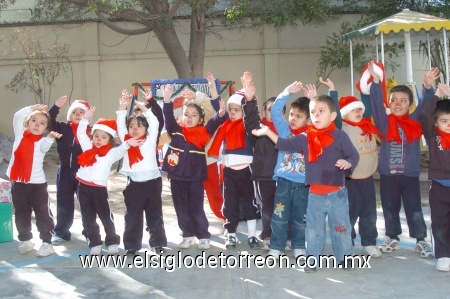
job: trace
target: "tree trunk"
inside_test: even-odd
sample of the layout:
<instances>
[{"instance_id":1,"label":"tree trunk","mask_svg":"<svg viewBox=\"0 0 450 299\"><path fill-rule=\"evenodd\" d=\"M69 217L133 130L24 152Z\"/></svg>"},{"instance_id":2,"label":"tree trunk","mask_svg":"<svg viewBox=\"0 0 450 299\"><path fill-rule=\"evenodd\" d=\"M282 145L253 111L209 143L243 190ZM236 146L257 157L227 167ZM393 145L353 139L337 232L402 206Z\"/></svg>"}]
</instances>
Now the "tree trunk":
<instances>
[{"instance_id":1,"label":"tree trunk","mask_svg":"<svg viewBox=\"0 0 450 299\"><path fill-rule=\"evenodd\" d=\"M192 73L194 78L203 78L204 76L203 72L204 66L205 42L205 14L201 9L197 9L193 11L192 10L191 19L190 48L189 51L189 62Z\"/></svg>"}]
</instances>

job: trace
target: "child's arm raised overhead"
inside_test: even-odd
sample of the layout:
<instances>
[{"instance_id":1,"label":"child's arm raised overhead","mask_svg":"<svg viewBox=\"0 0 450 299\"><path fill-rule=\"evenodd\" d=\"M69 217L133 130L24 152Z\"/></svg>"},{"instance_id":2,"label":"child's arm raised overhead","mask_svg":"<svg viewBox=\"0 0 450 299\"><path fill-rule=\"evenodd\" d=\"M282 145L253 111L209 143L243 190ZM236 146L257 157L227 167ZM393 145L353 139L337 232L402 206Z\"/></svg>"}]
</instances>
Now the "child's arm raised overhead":
<instances>
[{"instance_id":1,"label":"child's arm raised overhead","mask_svg":"<svg viewBox=\"0 0 450 299\"><path fill-rule=\"evenodd\" d=\"M128 113L127 108L128 106L131 102L131 96L125 88L122 92L121 97L119 100L119 107L117 113L116 111L117 117L117 118L118 135L122 143L124 142L124 138L127 133L126 121L127 111Z\"/></svg>"},{"instance_id":2,"label":"child's arm raised overhead","mask_svg":"<svg viewBox=\"0 0 450 299\"><path fill-rule=\"evenodd\" d=\"M434 90L433 86L440 75L440 70L436 67L432 67L430 70L424 73L424 80L422 92L419 102L416 108L412 114L411 113L411 118L415 119L419 119L422 110L424 105L434 94Z\"/></svg>"},{"instance_id":3,"label":"child's arm raised overhead","mask_svg":"<svg viewBox=\"0 0 450 299\"><path fill-rule=\"evenodd\" d=\"M299 81L295 81L283 90L283 92L278 95L272 107L271 114L272 120L275 127L278 133L282 135L282 132L290 132L290 128L289 123L286 119L283 113L283 109L290 98L292 98L293 94L297 93L303 89L303 84ZM287 137L287 135L285 136L282 137Z\"/></svg>"},{"instance_id":4,"label":"child's arm raised overhead","mask_svg":"<svg viewBox=\"0 0 450 299\"><path fill-rule=\"evenodd\" d=\"M77 129L77 137L80 143L81 149L82 147L83 152L92 148L92 143L89 137L86 132L86 129L96 109L96 107L95 106L91 106L85 113L82 119L80 120L79 125Z\"/></svg>"},{"instance_id":5,"label":"child's arm raised overhead","mask_svg":"<svg viewBox=\"0 0 450 299\"><path fill-rule=\"evenodd\" d=\"M252 81L248 81L244 83L245 101L243 105L243 118L246 131L254 145L255 138L253 138L252 131L260 128L261 118L258 109L257 100L255 96L255 89Z\"/></svg>"},{"instance_id":6,"label":"child's arm raised overhead","mask_svg":"<svg viewBox=\"0 0 450 299\"><path fill-rule=\"evenodd\" d=\"M173 103L171 102L171 98L173 93L172 88L170 84L166 84L163 88L163 93L164 101L163 112L165 120L165 124L167 132L171 135L176 131L180 131L180 127L177 123L175 117L173 113Z\"/></svg>"},{"instance_id":7,"label":"child's arm raised overhead","mask_svg":"<svg viewBox=\"0 0 450 299\"><path fill-rule=\"evenodd\" d=\"M158 121L158 135L160 134L164 126L164 118L162 108L157 102L154 98L153 96L150 88L146 88L145 91L145 95L144 97L147 102L146 107L151 109L152 112L156 117Z\"/></svg>"},{"instance_id":8,"label":"child's arm raised overhead","mask_svg":"<svg viewBox=\"0 0 450 299\"><path fill-rule=\"evenodd\" d=\"M434 110L436 109L436 105L440 98L446 95L449 96L450 94L450 86L446 84L439 83L435 95L425 103L421 112L420 116L420 120L422 127L422 131L425 138L428 143L429 143L430 138L433 138L435 131L435 120L433 114Z\"/></svg>"},{"instance_id":9,"label":"child's arm raised overhead","mask_svg":"<svg viewBox=\"0 0 450 299\"><path fill-rule=\"evenodd\" d=\"M370 100L375 124L381 132L383 134L385 134L388 125L387 121L387 117L386 110L384 104L383 94L379 75L375 73L373 65L375 64L372 60L369 64L368 70L372 77L372 84L370 88Z\"/></svg>"},{"instance_id":10,"label":"child's arm raised overhead","mask_svg":"<svg viewBox=\"0 0 450 299\"><path fill-rule=\"evenodd\" d=\"M336 127L340 129L342 128L342 118L339 107L338 100L338 92L336 91L334 83L328 78L324 81L322 77L319 77L319 81L320 83L325 85L329 90L328 89L328 94L333 100L335 104L337 115L337 116L334 122L335 122Z\"/></svg>"},{"instance_id":11,"label":"child's arm raised overhead","mask_svg":"<svg viewBox=\"0 0 450 299\"><path fill-rule=\"evenodd\" d=\"M62 131L60 129L60 124L56 119L59 113L61 108L63 107L67 100L67 96L63 96L56 100L54 105L50 108L48 112L50 116L51 123L51 127L54 131L58 132Z\"/></svg>"},{"instance_id":12,"label":"child's arm raised overhead","mask_svg":"<svg viewBox=\"0 0 450 299\"><path fill-rule=\"evenodd\" d=\"M147 137L156 141L158 137L159 131L158 133L159 123L157 117L152 113L150 111L146 106L144 102L136 101L135 100L135 104L142 112L142 113L146 118L149 126L147 131L148 131L149 136Z\"/></svg>"}]
</instances>

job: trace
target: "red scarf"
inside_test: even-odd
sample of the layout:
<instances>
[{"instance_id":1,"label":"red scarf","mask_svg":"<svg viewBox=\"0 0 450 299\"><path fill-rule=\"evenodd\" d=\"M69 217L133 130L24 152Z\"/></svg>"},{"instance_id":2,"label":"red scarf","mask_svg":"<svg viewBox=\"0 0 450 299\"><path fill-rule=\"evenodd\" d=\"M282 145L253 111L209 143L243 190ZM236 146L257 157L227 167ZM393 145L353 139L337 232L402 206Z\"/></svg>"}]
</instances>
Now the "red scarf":
<instances>
[{"instance_id":1,"label":"red scarf","mask_svg":"<svg viewBox=\"0 0 450 299\"><path fill-rule=\"evenodd\" d=\"M232 121L228 119L222 124L218 130L210 148L208 152L208 156L218 156L221 145L225 139L226 145L225 149L232 150L240 148L244 148L246 144L245 137L246 133L243 121L243 119L240 119L232 122Z\"/></svg>"},{"instance_id":2,"label":"red scarf","mask_svg":"<svg viewBox=\"0 0 450 299\"><path fill-rule=\"evenodd\" d=\"M130 167L134 164L143 160L143 157L140 150L139 146L135 146L137 147L131 147L128 149L129 165ZM132 136L128 134L126 134L124 138L125 143L128 140L132 138ZM144 140L146 137L146 135L144 135L139 138L136 140L140 141Z\"/></svg>"},{"instance_id":3,"label":"red scarf","mask_svg":"<svg viewBox=\"0 0 450 299\"><path fill-rule=\"evenodd\" d=\"M192 144L198 148L203 149L206 145L211 137L206 128L206 127L199 125L195 126L197 127L188 127L182 126L182 133L188 143Z\"/></svg>"},{"instance_id":4,"label":"red scarf","mask_svg":"<svg viewBox=\"0 0 450 299\"><path fill-rule=\"evenodd\" d=\"M71 125L72 132L74 136L75 140L75 144L79 144L79 141L77 137L77 131L79 123L77 123L69 122L70 127ZM90 133L90 127L87 127L86 130L86 134L89 135Z\"/></svg>"},{"instance_id":5,"label":"red scarf","mask_svg":"<svg viewBox=\"0 0 450 299\"><path fill-rule=\"evenodd\" d=\"M292 134L294 134L294 136L300 135L301 133L305 132L308 127L309 126L305 126L301 127L297 129L290 128Z\"/></svg>"},{"instance_id":6,"label":"red scarf","mask_svg":"<svg viewBox=\"0 0 450 299\"><path fill-rule=\"evenodd\" d=\"M34 148L35 142L39 141L44 135L35 135L27 130L25 130L22 138L18 147L14 152L14 162L11 169L10 174L10 179L14 181L26 182L30 181L33 162Z\"/></svg>"},{"instance_id":7,"label":"red scarf","mask_svg":"<svg viewBox=\"0 0 450 299\"><path fill-rule=\"evenodd\" d=\"M309 125L306 130L307 134L308 146L308 162L311 163L316 162L319 156L323 155L323 149L327 147L334 141L334 137L327 133L333 131L336 127L333 121L327 128L323 129L316 129L313 125Z\"/></svg>"},{"instance_id":8,"label":"red scarf","mask_svg":"<svg viewBox=\"0 0 450 299\"><path fill-rule=\"evenodd\" d=\"M267 120L266 118L263 118L261 122L265 125L269 127L271 131L272 131L277 134L277 131L272 121Z\"/></svg>"},{"instance_id":9,"label":"red scarf","mask_svg":"<svg viewBox=\"0 0 450 299\"><path fill-rule=\"evenodd\" d=\"M443 149L450 149L450 134L445 132L441 130L436 126L436 130L438 134L441 138L441 145Z\"/></svg>"},{"instance_id":10,"label":"red scarf","mask_svg":"<svg viewBox=\"0 0 450 299\"><path fill-rule=\"evenodd\" d=\"M370 135L369 136L369 139L372 140L372 134L376 134L382 138L385 138L384 137L379 131L377 127L373 125L370 119L371 118L362 118L360 122L353 122L348 120L342 119L342 121L352 126L355 126L360 128L363 132L361 135L362 136L366 134Z\"/></svg>"},{"instance_id":11,"label":"red scarf","mask_svg":"<svg viewBox=\"0 0 450 299\"><path fill-rule=\"evenodd\" d=\"M396 116L392 114L388 114L388 127L387 132L386 141L390 142L391 141L395 141L401 144L402 140L398 131L398 125L400 125L404 132L407 138L408 144L420 138L422 134L422 129L420 123L414 120L409 118L409 114L408 113L402 116Z\"/></svg>"},{"instance_id":12,"label":"red scarf","mask_svg":"<svg viewBox=\"0 0 450 299\"><path fill-rule=\"evenodd\" d=\"M82 167L91 166L97 161L96 156L98 155L101 157L105 156L109 151L112 147L112 143L108 143L108 144L98 148L94 146L90 149L84 152L78 156L78 164Z\"/></svg>"}]
</instances>

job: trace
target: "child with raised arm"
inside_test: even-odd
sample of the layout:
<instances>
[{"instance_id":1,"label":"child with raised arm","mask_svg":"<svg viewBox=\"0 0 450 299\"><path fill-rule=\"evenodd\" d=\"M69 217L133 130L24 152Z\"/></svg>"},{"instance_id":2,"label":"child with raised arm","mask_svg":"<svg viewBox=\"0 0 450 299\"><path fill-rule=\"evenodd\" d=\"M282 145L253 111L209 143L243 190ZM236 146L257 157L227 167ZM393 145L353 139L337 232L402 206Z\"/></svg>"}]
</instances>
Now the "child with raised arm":
<instances>
[{"instance_id":1,"label":"child with raised arm","mask_svg":"<svg viewBox=\"0 0 450 299\"><path fill-rule=\"evenodd\" d=\"M67 121L57 121L56 119L61 109L67 101L67 96L63 96L57 100L53 106L49 109L49 113L51 120L52 129L56 132L62 134L62 137L56 140L60 164L58 168L56 184L57 190L56 196L57 202L57 220L52 241L52 245L58 245L65 241L69 241L71 237L70 229L73 223L74 217L74 196L77 192L78 182L76 179L76 174L79 168L78 157L82 152L82 150L76 135L78 125L86 110L90 107L87 101L81 100L75 100L70 106L67 113ZM88 126L87 131L91 130Z\"/></svg>"},{"instance_id":2,"label":"child with raised arm","mask_svg":"<svg viewBox=\"0 0 450 299\"><path fill-rule=\"evenodd\" d=\"M368 69L373 80L370 90L370 98L375 125L385 137L381 142L378 172L380 173L380 194L385 223L386 234L383 244L378 248L383 252L390 252L400 248L399 236L402 232L399 214L402 202L405 211L410 237L417 240L415 249L424 258L430 257L432 253L428 244L425 240L427 233L421 205L419 176L420 172L420 138L422 134L422 129L418 120L424 104L427 99L432 97L433 93L432 84L439 75L439 69L433 68L425 74L421 100L413 113L409 115L409 110L413 102L413 94L408 86L400 85L393 87L389 92L388 107L391 113L387 115L383 101L383 94L380 82L380 74L374 70L374 63L370 62Z\"/></svg>"},{"instance_id":3,"label":"child with raised arm","mask_svg":"<svg viewBox=\"0 0 450 299\"><path fill-rule=\"evenodd\" d=\"M262 112L262 120L258 110L257 100L255 96L255 89L252 80L252 76L250 72L245 72L241 80L243 84L250 84L245 89L245 102L242 107L244 112L244 123L247 133L250 137L254 148L253 160L251 166L251 178L255 183L256 191L261 199L262 203L261 213L262 215L262 231L260 236L263 241L263 249L268 250L272 233L270 225L274 206L274 199L276 187L276 181L273 179L274 169L276 165L278 152L275 148L275 144L266 136L257 137L252 135L252 130L259 128L261 122L268 126L272 127L275 131L271 116L271 110L275 101L275 97L270 98L264 102Z\"/></svg>"},{"instance_id":4,"label":"child with raised arm","mask_svg":"<svg viewBox=\"0 0 450 299\"><path fill-rule=\"evenodd\" d=\"M337 261L344 262L346 256L352 255L353 248L351 240L351 229L348 210L347 190L345 186L345 177L351 175L351 169L359 162L359 155L346 133L337 129L334 123L336 116L336 108L330 96L320 95L310 100L309 107L312 126L308 126L306 133L289 139L280 138L265 125L259 130L254 130L253 134L257 136L266 135L274 141L277 149L285 151L303 151L307 160L305 167L305 184L310 185L310 190L306 215L306 240L307 244L306 255L315 257L317 261L322 253L326 239L325 220L327 216L331 235L332 245ZM316 265L307 264L304 272L312 272L316 271ZM350 266L344 263L344 268Z\"/></svg>"},{"instance_id":5,"label":"child with raised arm","mask_svg":"<svg viewBox=\"0 0 450 299\"><path fill-rule=\"evenodd\" d=\"M15 211L15 222L18 233L18 238L20 242L18 248L19 254L24 254L34 249L35 244L31 242L32 237L31 228L32 224L31 219L31 214L34 210L36 221L36 225L39 232L42 244L36 254L37 257L43 257L48 256L55 252L51 244L52 232L54 228L53 216L49 207L49 199L45 174L43 170L43 160L46 153L50 148L53 143L55 138L61 138L61 134L52 131L45 137L42 135L50 130L50 117L47 112L48 107L45 105L38 104L30 106L21 109L14 114L13 124L15 139L13 146L13 151L9 165L6 173L12 182L12 199Z\"/></svg>"},{"instance_id":6,"label":"child with raised arm","mask_svg":"<svg viewBox=\"0 0 450 299\"><path fill-rule=\"evenodd\" d=\"M291 245L294 250L294 256L306 255L305 247L306 209L307 209L309 188L305 186L305 159L303 151L296 150L292 152L288 151L279 150L277 156L277 160L273 176L276 181L276 189L270 225L272 230L272 235L270 241L270 250L269 254L276 257L283 253L287 245L289 225L290 221L292 222L292 228ZM284 115L284 111L286 104L294 95L303 89L303 83L296 81L285 88L283 92L278 95L272 107L271 116L275 130L281 138L292 138L299 135L305 131L310 120L309 113L309 98L305 97L300 97L291 102L289 109L289 115L287 121Z\"/></svg>"},{"instance_id":7,"label":"child with raised arm","mask_svg":"<svg viewBox=\"0 0 450 299\"><path fill-rule=\"evenodd\" d=\"M128 183L123 193L126 207L125 222L125 228L123 236L123 242L127 255L134 256L142 248L143 228L144 224L143 219L144 212L148 231L150 235L148 243L150 248L158 254L164 252L163 246L167 246L167 240L164 227L162 208L162 183L161 174L155 159L159 125L157 117L146 107L145 103L136 101L135 104L143 114L133 115L127 119L127 107L131 101L130 95L124 90L122 95L117 113L118 134L122 143L132 138L136 138L143 143L138 147L130 148L124 157L122 167L120 172L128 177Z\"/></svg>"},{"instance_id":8,"label":"child with raised arm","mask_svg":"<svg viewBox=\"0 0 450 299\"><path fill-rule=\"evenodd\" d=\"M121 159L129 148L138 146L142 143L134 137L122 143L120 146L113 148L117 130L116 120L100 118L92 127L92 142L86 132L87 126L96 108L92 106L85 113L79 124L77 131L77 137L80 143L83 153L79 155L78 160L80 167L76 175L76 177L79 182L77 196L79 201L83 227L83 233L87 240L90 250L90 255L100 255L102 250L102 242L100 234L100 228L96 221L97 214L103 225L106 234L105 241L108 254L117 254L119 251L120 236L116 234L112 211L110 209L107 185L110 171L112 164Z\"/></svg>"},{"instance_id":9,"label":"child with raised arm","mask_svg":"<svg viewBox=\"0 0 450 299\"><path fill-rule=\"evenodd\" d=\"M207 178L207 171L205 155L205 146L218 127L227 117L223 102L221 102L219 112L204 126L202 108L196 104L188 102L184 104L180 125L176 120L173 113L173 104L170 99L173 93L171 85L165 85L163 90L164 100L163 110L166 128L171 138L170 144L164 159L162 170L168 173L174 205L178 220L178 224L183 234L183 241L179 244L179 248L188 248L195 244L195 236L199 240L198 249L204 250L210 248L210 234L208 230L209 224L203 206L204 197L203 180Z\"/></svg>"},{"instance_id":10,"label":"child with raised arm","mask_svg":"<svg viewBox=\"0 0 450 299\"><path fill-rule=\"evenodd\" d=\"M433 97L425 103L420 116L423 132L427 142L429 150L429 167L428 176L431 181L431 187L429 191L429 200L430 204L434 254L437 260L436 267L437 271L450 271L450 99L450 85L440 83L434 97ZM439 99L444 96L444 99Z\"/></svg>"}]
</instances>

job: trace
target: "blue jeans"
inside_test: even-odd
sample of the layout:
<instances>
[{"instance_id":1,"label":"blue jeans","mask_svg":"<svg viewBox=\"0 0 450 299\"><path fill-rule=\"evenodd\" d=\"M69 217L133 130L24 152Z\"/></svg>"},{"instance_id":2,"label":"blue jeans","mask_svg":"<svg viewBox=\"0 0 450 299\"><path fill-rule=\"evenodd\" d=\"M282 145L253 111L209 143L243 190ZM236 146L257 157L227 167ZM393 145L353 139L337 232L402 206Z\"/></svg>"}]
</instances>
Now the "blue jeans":
<instances>
[{"instance_id":1,"label":"blue jeans","mask_svg":"<svg viewBox=\"0 0 450 299\"><path fill-rule=\"evenodd\" d=\"M292 237L291 244L293 249L305 249L305 229L306 223L305 218L306 210L308 203L308 197L309 189L302 183L298 183L282 178L278 178L274 200L274 208L271 220L271 227L272 233L270 243L270 249L284 251L288 236L289 219L292 219Z\"/></svg>"},{"instance_id":2,"label":"blue jeans","mask_svg":"<svg viewBox=\"0 0 450 299\"><path fill-rule=\"evenodd\" d=\"M349 217L349 211L348 196L346 187L344 185L340 190L327 194L322 195L310 193L309 195L306 219L307 219L306 236L307 247L306 251L308 256L313 255L317 260L322 253L325 245L326 237L326 225L325 220L328 214L328 220L333 250L337 261L339 262L344 260L344 255L352 255L353 250L351 234L352 230Z\"/></svg>"}]
</instances>

